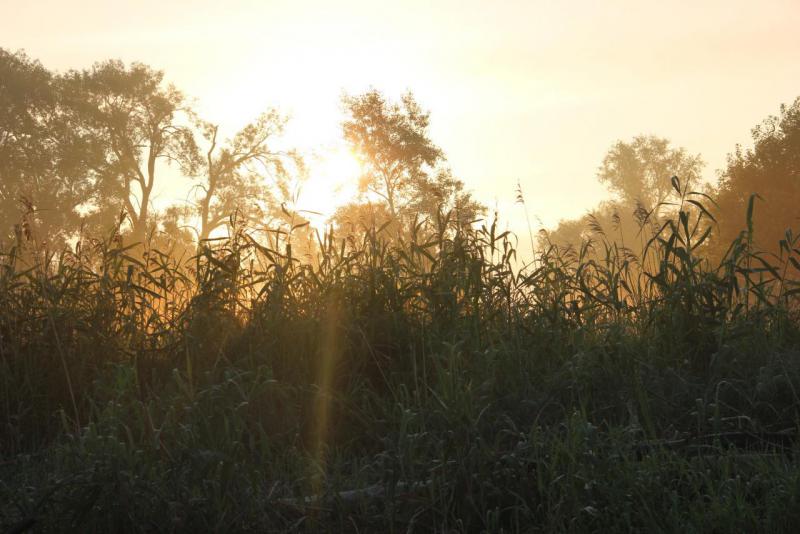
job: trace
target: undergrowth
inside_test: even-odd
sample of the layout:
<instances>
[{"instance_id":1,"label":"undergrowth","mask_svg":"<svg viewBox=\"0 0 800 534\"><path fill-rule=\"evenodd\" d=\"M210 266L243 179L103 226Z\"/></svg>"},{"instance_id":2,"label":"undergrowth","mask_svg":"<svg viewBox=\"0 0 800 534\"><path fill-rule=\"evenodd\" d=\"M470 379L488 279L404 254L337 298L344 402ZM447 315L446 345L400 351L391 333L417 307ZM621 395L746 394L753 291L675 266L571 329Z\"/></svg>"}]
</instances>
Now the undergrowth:
<instances>
[{"instance_id":1,"label":"undergrowth","mask_svg":"<svg viewBox=\"0 0 800 534\"><path fill-rule=\"evenodd\" d=\"M524 267L516 264L514 238L493 223L466 225L444 212L435 220L416 221L398 234L374 227L340 238L331 230L319 237L314 257L293 258L290 234L278 233L268 242L255 241L246 228L236 228L229 239L203 242L191 259L112 239L82 241L57 255L22 241L2 253L0 269L0 525L12 531L150 532L323 531L391 532L796 531L800 526L800 470L795 459L800 387L800 350L797 308L800 243L788 231L778 258L752 249L752 227L746 228L717 265L703 255L715 225L704 196L688 191L673 183L682 200L667 220L642 221L643 253L638 256L595 228L595 238L578 250L550 246Z\"/></svg>"}]
</instances>

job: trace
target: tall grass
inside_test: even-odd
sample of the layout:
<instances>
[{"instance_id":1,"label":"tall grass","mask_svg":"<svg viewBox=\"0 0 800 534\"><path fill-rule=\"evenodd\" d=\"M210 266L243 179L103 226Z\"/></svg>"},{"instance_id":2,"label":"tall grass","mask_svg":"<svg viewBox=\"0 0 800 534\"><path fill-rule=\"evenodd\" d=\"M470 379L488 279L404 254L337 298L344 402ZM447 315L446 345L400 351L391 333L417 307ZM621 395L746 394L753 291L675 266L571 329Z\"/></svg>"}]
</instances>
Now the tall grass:
<instances>
[{"instance_id":1,"label":"tall grass","mask_svg":"<svg viewBox=\"0 0 800 534\"><path fill-rule=\"evenodd\" d=\"M276 232L266 241L257 241L247 228L235 228L229 239L202 242L193 257L182 257L144 245L124 247L118 239L82 240L72 249L54 255L22 239L2 255L0 278L0 452L0 512L4 527L48 531L557 531L794 530L799 525L800 471L792 454L800 409L797 305L800 246L791 231L781 243L782 257L768 257L753 249L749 226L716 266L703 255L715 225L707 199L674 180L681 201L668 221L642 219L641 256L599 233L579 250L544 249L528 267L517 268L514 236L497 230L497 221L465 226L452 213L413 223L401 234L374 227L340 238L333 229L319 236L314 258L300 260L292 255L292 233Z\"/></svg>"}]
</instances>

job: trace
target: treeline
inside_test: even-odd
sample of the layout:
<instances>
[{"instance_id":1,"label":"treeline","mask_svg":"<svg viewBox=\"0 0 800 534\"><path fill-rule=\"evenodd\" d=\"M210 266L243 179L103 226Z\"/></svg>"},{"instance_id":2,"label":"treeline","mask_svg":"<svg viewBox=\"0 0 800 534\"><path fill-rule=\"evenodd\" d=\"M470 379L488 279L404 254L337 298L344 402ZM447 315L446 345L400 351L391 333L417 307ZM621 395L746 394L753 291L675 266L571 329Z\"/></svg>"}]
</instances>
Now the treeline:
<instances>
[{"instance_id":1,"label":"treeline","mask_svg":"<svg viewBox=\"0 0 800 534\"><path fill-rule=\"evenodd\" d=\"M204 240L236 222L257 231L302 227L306 220L293 204L293 190L307 175L303 157L295 149L279 148L287 118L270 108L229 138L217 126L199 117L182 91L164 83L163 73L140 63L101 62L86 70L54 73L21 52L13 53L0 49L0 240L9 243L34 240L53 249L80 235L107 236L114 228L125 241L187 246ZM446 167L444 153L427 136L429 116L408 93L397 103L388 101L380 92L372 90L342 99L348 115L343 125L343 137L360 157L363 171L360 181L362 198L338 211L337 224L357 229L365 222L408 224L416 217L435 216L440 208L457 210L462 220L473 220L482 209ZM186 178L186 203L155 209L153 195L166 176L168 164Z\"/></svg>"},{"instance_id":2,"label":"treeline","mask_svg":"<svg viewBox=\"0 0 800 534\"><path fill-rule=\"evenodd\" d=\"M285 145L281 138L287 119L271 108L231 136L197 115L182 91L164 83L163 73L145 65L106 61L85 70L55 74L21 52L0 51L0 241L11 245L31 240L54 250L82 235L119 237L128 243L145 242L162 249L190 249L213 236L230 235L233 225L247 226L253 233L292 232L296 248L310 254L318 245L293 194L308 174L302 155ZM673 175L690 191L704 193L709 214L700 253L720 261L730 243L745 230L751 196L756 194L749 237L758 249L780 255L780 240L793 241L785 232L797 224L796 207L800 201L800 98L753 129L753 148L735 147L714 185L702 182L703 158L654 135L614 143L598 168L597 177L613 195L580 219L562 221L552 232L540 232L536 246L540 251L554 245L578 254L599 254L597 242L609 242L643 261L647 244L679 206ZM343 97L342 137L361 161L360 197L339 208L332 221L342 236L360 234L373 225L395 235L412 231L417 220L432 219L447 211L460 225L480 218L486 211L448 169L444 152L428 137L429 115L409 93L394 103L376 90ZM167 177L167 164L185 178L186 203L155 207L152 195ZM525 202L520 188L517 200Z\"/></svg>"}]
</instances>

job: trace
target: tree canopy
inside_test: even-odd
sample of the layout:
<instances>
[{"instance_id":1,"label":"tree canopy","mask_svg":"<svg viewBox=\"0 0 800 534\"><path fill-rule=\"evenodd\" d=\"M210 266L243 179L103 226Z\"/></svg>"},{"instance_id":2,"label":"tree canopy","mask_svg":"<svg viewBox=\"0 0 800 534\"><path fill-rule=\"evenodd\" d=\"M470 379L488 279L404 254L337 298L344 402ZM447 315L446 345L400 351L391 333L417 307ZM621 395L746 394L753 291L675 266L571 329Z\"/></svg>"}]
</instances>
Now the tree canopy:
<instances>
[{"instance_id":1,"label":"tree canopy","mask_svg":"<svg viewBox=\"0 0 800 534\"><path fill-rule=\"evenodd\" d=\"M722 249L747 228L746 220L747 208L751 195L757 194L759 198L753 214L753 240L760 249L778 252L778 244L787 229L792 228L797 229L800 203L800 97L790 105L782 105L778 116L770 116L752 130L753 147L748 149L737 146L735 151L729 155L726 169L721 173L716 193L716 199L719 206L719 226L718 245Z\"/></svg>"},{"instance_id":2,"label":"tree canopy","mask_svg":"<svg viewBox=\"0 0 800 534\"><path fill-rule=\"evenodd\" d=\"M149 225L153 224L152 211L152 198L161 163L176 164L185 175L193 175L201 161L190 120L192 115L185 101L184 95L173 86L163 84L163 73L137 62L127 68L121 61L109 61L95 64L90 70L68 72L64 78L66 97L75 113L76 119L102 149L103 157L94 170L96 174L94 211L95 219L106 223L123 210L130 221L132 239L139 242L145 238Z\"/></svg>"},{"instance_id":3,"label":"tree canopy","mask_svg":"<svg viewBox=\"0 0 800 534\"><path fill-rule=\"evenodd\" d=\"M404 202L414 196L414 188L427 177L431 169L444 158L443 152L428 138L429 113L423 111L410 92L402 96L400 104L389 102L378 90L371 90L359 96L344 96L343 101L348 116L342 126L344 137L358 157L363 173L360 179L360 190L372 192L386 201L391 215L396 217L405 206Z\"/></svg>"},{"instance_id":4,"label":"tree canopy","mask_svg":"<svg viewBox=\"0 0 800 534\"><path fill-rule=\"evenodd\" d=\"M182 92L164 81L164 73L141 63L126 64L115 60L100 62L87 69L53 73L23 53L0 50L0 240L36 239L49 245L62 245L83 231L99 236L123 221L122 230L132 242L145 240L156 226L188 247L191 241L208 239L214 231L227 225L232 215L256 229L273 223L294 229L307 223L291 205L290 183L305 173L302 157L292 150L279 148L287 118L271 108L226 139L217 125L199 119ZM449 211L448 224L468 225L486 211L447 166L444 151L430 138L430 115L409 91L395 101L373 88L362 93L343 96L342 136L361 164L360 196L338 210L332 220L352 233L358 227L377 225L399 235L420 220L434 220ZM736 146L710 195L717 203L717 226L713 234L720 250L747 229L746 217L751 196L757 195L751 238L759 248L776 251L786 229L797 226L800 197L800 97L752 129L753 147L746 149ZM597 170L597 178L614 195L582 218L562 223L542 241L575 245L597 234L635 251L671 208L673 175L692 190L699 187L703 158L654 135L642 135L612 144ZM165 182L168 164L187 182L187 201L185 205L155 206L153 200L158 184ZM194 239L185 229L196 226Z\"/></svg>"},{"instance_id":5,"label":"tree canopy","mask_svg":"<svg viewBox=\"0 0 800 534\"><path fill-rule=\"evenodd\" d=\"M646 210L657 210L659 204L667 200L672 193L671 176L678 176L683 184L695 184L699 182L703 164L702 158L698 155L692 155L683 147L673 148L667 139L650 135L635 136L630 142L618 141L611 146L598 170L597 177L624 205L634 206L639 202Z\"/></svg>"},{"instance_id":6,"label":"tree canopy","mask_svg":"<svg viewBox=\"0 0 800 534\"><path fill-rule=\"evenodd\" d=\"M63 244L82 230L93 235L105 235L113 227L119 227L132 243L152 238L157 227L183 242L187 241L186 227L197 224L197 237L204 240L235 213L240 221L264 223L282 217L280 201L290 196L288 181L304 174L303 159L293 150L277 150L272 144L282 133L287 119L273 109L262 114L229 139L221 140L218 126L199 119L180 90L164 82L164 73L138 62L128 65L116 60L95 63L90 69L53 73L21 52L13 53L0 49L0 240L9 240L23 234L32 239L36 234L51 243ZM186 194L190 205L154 206L153 195L166 178L179 176L196 183L194 194Z\"/></svg>"},{"instance_id":7,"label":"tree canopy","mask_svg":"<svg viewBox=\"0 0 800 534\"><path fill-rule=\"evenodd\" d=\"M290 167L302 174L303 160L295 151L282 151L270 147L275 138L282 134L287 120L274 109L262 114L253 122L245 126L232 138L224 142L218 139L219 127L208 123L203 123L203 132L208 144L197 185L201 193L194 210L199 218L199 240L208 239L211 232L223 225L234 211L244 220L252 222L266 217L275 212L278 204L273 191L277 189L287 196Z\"/></svg>"},{"instance_id":8,"label":"tree canopy","mask_svg":"<svg viewBox=\"0 0 800 534\"><path fill-rule=\"evenodd\" d=\"M556 229L545 236L543 245L548 242L579 247L583 241L593 237L599 237L640 254L652 230L658 227L658 220L675 193L671 178L676 175L684 186L699 183L703 164L701 155L692 155L682 147L672 147L670 141L662 137L639 135L628 142L618 141L610 147L597 171L597 179L606 186L615 198L601 202L590 212L578 219L561 221Z\"/></svg>"},{"instance_id":9,"label":"tree canopy","mask_svg":"<svg viewBox=\"0 0 800 534\"><path fill-rule=\"evenodd\" d=\"M455 177L444 165L445 154L429 137L430 114L422 109L410 92L403 95L399 102L391 102L379 91L372 89L360 95L347 95L342 99L348 118L342 123L343 136L359 159L363 172L359 182L362 193L372 194L385 203L385 214L378 215L373 206L365 205L363 217L358 215L358 204L351 204L344 210L340 210L338 218L370 220L387 216L402 227L404 221L409 221L417 217L436 217L439 210L453 210L460 222L470 222L485 210L464 188L463 182Z\"/></svg>"},{"instance_id":10,"label":"tree canopy","mask_svg":"<svg viewBox=\"0 0 800 534\"><path fill-rule=\"evenodd\" d=\"M12 238L15 227L31 236L36 233L39 239L54 244L60 243L71 233L77 230L80 219L77 209L93 195L94 184L91 169L98 160L97 148L78 126L65 104L62 80L23 53L11 53L0 48L0 240Z\"/></svg>"}]
</instances>

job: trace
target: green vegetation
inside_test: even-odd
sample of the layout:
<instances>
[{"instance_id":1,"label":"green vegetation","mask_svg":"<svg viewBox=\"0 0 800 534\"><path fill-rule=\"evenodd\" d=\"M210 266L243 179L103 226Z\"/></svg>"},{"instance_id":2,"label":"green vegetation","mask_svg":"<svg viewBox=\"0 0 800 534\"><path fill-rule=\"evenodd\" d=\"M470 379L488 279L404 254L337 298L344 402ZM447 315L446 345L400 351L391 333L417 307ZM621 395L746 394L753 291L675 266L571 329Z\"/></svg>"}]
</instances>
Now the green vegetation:
<instances>
[{"instance_id":1,"label":"green vegetation","mask_svg":"<svg viewBox=\"0 0 800 534\"><path fill-rule=\"evenodd\" d=\"M23 54L0 52L0 528L14 532L339 532L797 532L800 528L800 466L797 461L800 414L800 237L786 229L796 224L800 99L754 131L754 149L736 151L716 188L698 185L702 159L651 135L613 144L598 174L618 197L581 223L566 222L552 234L542 233L532 262L521 266L515 236L503 231L444 164L444 153L428 136L429 117L409 93L394 104L376 90L344 98L343 136L361 162L361 196L339 210L321 236L290 202L292 182L306 172L302 156L274 146L286 120L272 109L226 140L217 126L196 118L183 95L148 66L105 62L85 71L53 74ZM164 175L163 162L172 162L194 186L186 204L158 210L151 195Z\"/></svg>"},{"instance_id":2,"label":"green vegetation","mask_svg":"<svg viewBox=\"0 0 800 534\"><path fill-rule=\"evenodd\" d=\"M278 234L269 246L258 243L239 227L228 241L209 242L185 262L147 247L139 260L127 249L103 241L78 243L74 252L44 256L30 241L5 252L0 280L0 348L2 352L2 525L51 531L533 531L793 531L800 523L800 470L794 458L800 382L796 284L789 275L800 257L797 239L787 232L780 264L754 251L746 229L717 266L698 256L706 215L702 195L689 192L675 179L682 206L638 258L609 242L597 260L552 246L520 273L512 269L513 242L492 225L475 229L446 214L414 225L407 238L385 239L380 229L366 228L360 241L321 237L315 262L299 262L291 253L291 234ZM22 256L39 260L28 269Z\"/></svg>"}]
</instances>

